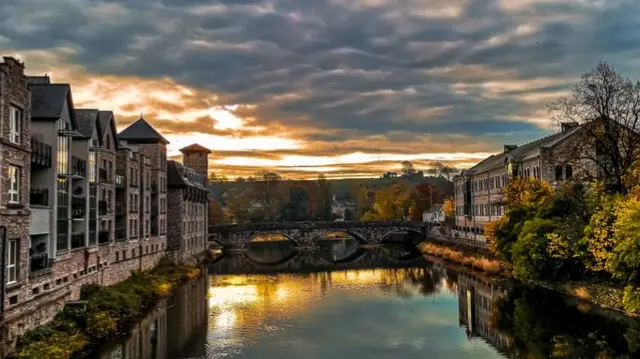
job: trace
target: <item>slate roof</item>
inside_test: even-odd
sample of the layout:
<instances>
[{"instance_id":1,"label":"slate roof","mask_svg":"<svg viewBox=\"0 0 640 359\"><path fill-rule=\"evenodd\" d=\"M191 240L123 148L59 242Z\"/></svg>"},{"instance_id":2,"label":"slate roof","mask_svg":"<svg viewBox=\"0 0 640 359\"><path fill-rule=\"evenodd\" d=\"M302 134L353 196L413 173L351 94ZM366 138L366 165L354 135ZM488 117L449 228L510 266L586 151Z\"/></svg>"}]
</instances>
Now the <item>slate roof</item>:
<instances>
[{"instance_id":1,"label":"slate roof","mask_svg":"<svg viewBox=\"0 0 640 359\"><path fill-rule=\"evenodd\" d=\"M480 162L468 170L463 172L466 174L475 174L480 173L504 166L507 159L518 162L538 156L541 148L551 148L567 138L571 136L581 129L580 125L569 129L563 132L558 132L550 135L519 146L512 150L491 156Z\"/></svg>"},{"instance_id":2,"label":"slate roof","mask_svg":"<svg viewBox=\"0 0 640 359\"><path fill-rule=\"evenodd\" d=\"M194 144L187 146L179 150L183 153L198 152L211 153L211 151L207 148L196 143L194 143Z\"/></svg>"},{"instance_id":3,"label":"slate roof","mask_svg":"<svg viewBox=\"0 0 640 359\"><path fill-rule=\"evenodd\" d=\"M27 76L28 83L31 84L50 84L50 79L48 75L43 75L45 76Z\"/></svg>"},{"instance_id":4,"label":"slate roof","mask_svg":"<svg viewBox=\"0 0 640 359\"><path fill-rule=\"evenodd\" d=\"M110 126L114 137L116 138L113 138L116 148L118 148L119 144L117 139L118 135L115 123L115 119L114 115L112 111L98 111L98 122L99 126L98 127L101 139L104 135L105 130Z\"/></svg>"},{"instance_id":5,"label":"slate roof","mask_svg":"<svg viewBox=\"0 0 640 359\"><path fill-rule=\"evenodd\" d=\"M145 119L141 117L118 134L119 139L134 143L135 142L163 142L166 144L170 143L166 139L149 124Z\"/></svg>"},{"instance_id":6,"label":"slate roof","mask_svg":"<svg viewBox=\"0 0 640 359\"><path fill-rule=\"evenodd\" d=\"M78 130L82 135L86 137L91 138L96 125L99 110L95 109L76 109L76 120L78 124Z\"/></svg>"},{"instance_id":7,"label":"slate roof","mask_svg":"<svg viewBox=\"0 0 640 359\"><path fill-rule=\"evenodd\" d=\"M204 185L204 178L189 167L186 167L177 161L169 160L167 163L167 187L185 187L189 186L194 187L200 187L206 189Z\"/></svg>"},{"instance_id":8,"label":"slate roof","mask_svg":"<svg viewBox=\"0 0 640 359\"><path fill-rule=\"evenodd\" d=\"M64 107L64 104L70 93L70 84L32 84L30 86L31 92L32 118L60 118Z\"/></svg>"}]
</instances>

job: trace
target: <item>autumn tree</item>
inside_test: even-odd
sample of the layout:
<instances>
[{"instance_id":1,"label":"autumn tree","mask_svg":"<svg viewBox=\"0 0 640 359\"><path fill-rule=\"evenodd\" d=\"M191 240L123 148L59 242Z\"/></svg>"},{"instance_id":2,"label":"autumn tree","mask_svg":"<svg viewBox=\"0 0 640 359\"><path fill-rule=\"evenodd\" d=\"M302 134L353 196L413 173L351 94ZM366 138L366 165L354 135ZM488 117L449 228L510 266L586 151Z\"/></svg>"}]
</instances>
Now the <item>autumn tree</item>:
<instances>
[{"instance_id":1,"label":"autumn tree","mask_svg":"<svg viewBox=\"0 0 640 359\"><path fill-rule=\"evenodd\" d=\"M613 69L609 64L602 62L594 69L584 74L568 96L561 98L549 105L550 114L557 123L574 123L580 125L579 131L580 139L570 142L573 148L566 152L573 154L573 163L595 164L602 175L606 180L611 190L624 193L629 189L623 180L640 152L640 89L640 82L624 78Z\"/></svg>"},{"instance_id":2,"label":"autumn tree","mask_svg":"<svg viewBox=\"0 0 640 359\"><path fill-rule=\"evenodd\" d=\"M439 194L435 186L425 182L423 182L416 185L413 194L414 201L419 212L421 215L424 211L428 211L435 204L442 203L442 199Z\"/></svg>"},{"instance_id":3,"label":"autumn tree","mask_svg":"<svg viewBox=\"0 0 640 359\"><path fill-rule=\"evenodd\" d=\"M214 199L210 199L209 202L209 211L208 215L209 215L208 221L209 225L214 225L222 223L224 223L226 219L225 220L224 212L220 203Z\"/></svg>"},{"instance_id":4,"label":"autumn tree","mask_svg":"<svg viewBox=\"0 0 640 359\"><path fill-rule=\"evenodd\" d=\"M443 204L443 210L445 214L446 217L455 217L456 212L456 208L455 203L453 199L449 198L450 199L445 200Z\"/></svg>"},{"instance_id":5,"label":"autumn tree","mask_svg":"<svg viewBox=\"0 0 640 359\"><path fill-rule=\"evenodd\" d=\"M253 197L250 190L240 190L235 188L229 190L223 195L223 199L226 205L232 213L235 222L240 223L250 222L253 210L252 203Z\"/></svg>"},{"instance_id":6,"label":"autumn tree","mask_svg":"<svg viewBox=\"0 0 640 359\"><path fill-rule=\"evenodd\" d=\"M305 221L311 219L310 200L308 189L302 186L294 186L290 188L288 200L283 207L281 217L282 220L287 221Z\"/></svg>"},{"instance_id":7,"label":"autumn tree","mask_svg":"<svg viewBox=\"0 0 640 359\"><path fill-rule=\"evenodd\" d=\"M411 191L406 183L397 183L381 189L375 192L375 198L373 208L363 216L363 220L385 220L402 219L408 215L409 209L413 203Z\"/></svg>"}]
</instances>

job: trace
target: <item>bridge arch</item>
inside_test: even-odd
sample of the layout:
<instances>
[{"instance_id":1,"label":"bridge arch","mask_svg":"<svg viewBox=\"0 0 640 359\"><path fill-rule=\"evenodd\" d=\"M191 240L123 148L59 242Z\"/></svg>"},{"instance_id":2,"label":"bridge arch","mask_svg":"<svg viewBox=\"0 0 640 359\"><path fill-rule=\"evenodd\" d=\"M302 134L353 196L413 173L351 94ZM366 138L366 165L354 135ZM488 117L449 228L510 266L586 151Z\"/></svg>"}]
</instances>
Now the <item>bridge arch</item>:
<instances>
[{"instance_id":1,"label":"bridge arch","mask_svg":"<svg viewBox=\"0 0 640 359\"><path fill-rule=\"evenodd\" d=\"M407 240L401 242L409 242L413 243L414 241L411 237L412 235L417 237L421 240L425 239L424 238L424 233L415 229L411 228L400 228L396 229L393 229L384 233L379 237L378 242L380 243L389 242L387 240L390 236L399 234L402 235L407 235Z\"/></svg>"}]
</instances>

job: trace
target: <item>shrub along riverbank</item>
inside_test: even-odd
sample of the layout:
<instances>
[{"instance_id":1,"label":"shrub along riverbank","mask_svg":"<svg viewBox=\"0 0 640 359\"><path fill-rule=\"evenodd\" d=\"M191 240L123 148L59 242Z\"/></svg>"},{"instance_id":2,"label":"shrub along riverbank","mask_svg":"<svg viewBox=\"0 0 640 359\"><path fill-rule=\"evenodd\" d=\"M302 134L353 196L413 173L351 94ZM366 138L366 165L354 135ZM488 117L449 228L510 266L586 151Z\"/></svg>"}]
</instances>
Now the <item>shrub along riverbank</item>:
<instances>
[{"instance_id":1,"label":"shrub along riverbank","mask_svg":"<svg viewBox=\"0 0 640 359\"><path fill-rule=\"evenodd\" d=\"M133 273L131 277L124 281L111 286L88 285L83 287L81 293L81 299L87 302L86 306L68 306L54 317L51 322L27 332L18 340L16 348L9 358L20 359L65 359L87 351L111 338L126 333L127 329L162 297L169 295L177 285L184 281L191 280L201 274L201 267L193 265L178 265L165 260L152 270Z\"/></svg>"}]
</instances>

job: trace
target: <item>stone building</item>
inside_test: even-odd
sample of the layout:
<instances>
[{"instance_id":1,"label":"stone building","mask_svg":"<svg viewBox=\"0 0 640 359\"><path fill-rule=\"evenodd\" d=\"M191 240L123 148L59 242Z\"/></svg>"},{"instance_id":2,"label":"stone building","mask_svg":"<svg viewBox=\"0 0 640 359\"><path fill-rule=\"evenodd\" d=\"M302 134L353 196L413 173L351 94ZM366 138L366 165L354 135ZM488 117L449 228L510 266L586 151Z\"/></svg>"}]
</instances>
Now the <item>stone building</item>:
<instances>
[{"instance_id":1,"label":"stone building","mask_svg":"<svg viewBox=\"0 0 640 359\"><path fill-rule=\"evenodd\" d=\"M155 266L167 252L167 238L168 182L166 152L167 140L142 118L118 134L116 130L116 118L111 111L75 108L70 84L52 83L48 76L25 77L24 64L6 56L0 64L0 116L2 132L0 143L0 171L2 175L0 197L0 249L2 253L0 325L0 358L6 345L10 345L24 332L51 319L67 302L79 300L81 286L91 283L110 285L126 279L133 271L149 269ZM204 251L206 243L206 214L201 218L194 214L203 213L199 198L207 195L201 176L193 177L196 172L181 165L180 172L190 179L180 200L174 202L173 211L190 224L183 233L185 238L175 238L176 247L182 251L176 261L198 256ZM201 171L207 171L200 162L194 161Z\"/></svg>"},{"instance_id":2,"label":"stone building","mask_svg":"<svg viewBox=\"0 0 640 359\"><path fill-rule=\"evenodd\" d=\"M589 166L582 163L576 163L575 156L568 157L574 147L573 141L580 140L580 131L581 127L576 124L567 123L562 125L561 131L519 146L515 145L504 145L503 152L489 157L454 178L456 215L456 221L453 232L456 237L485 241L483 227L489 222L500 218L504 212L504 208L500 205L502 198L501 192L511 179L518 177L528 177L542 179L554 185L578 175L582 176L582 171L589 171L595 177L595 166Z\"/></svg>"},{"instance_id":3,"label":"stone building","mask_svg":"<svg viewBox=\"0 0 640 359\"><path fill-rule=\"evenodd\" d=\"M24 70L24 64L11 57L4 57L0 63L0 122L1 126L0 151L0 250L3 255L3 268L1 282L0 314L8 308L16 307L25 296L25 290L22 286L28 279L29 247L29 222L30 216L29 191L29 175L31 167L31 96ZM4 316L1 322L6 322ZM51 154L50 147L47 153Z\"/></svg>"},{"instance_id":4,"label":"stone building","mask_svg":"<svg viewBox=\"0 0 640 359\"><path fill-rule=\"evenodd\" d=\"M193 260L205 250L207 244L208 214L208 195L207 184L208 156L209 150L199 145L195 144L181 149L184 164L188 163L195 168L199 168L198 172L175 161L168 161L168 210L173 215L169 218L168 249L178 261Z\"/></svg>"}]
</instances>

